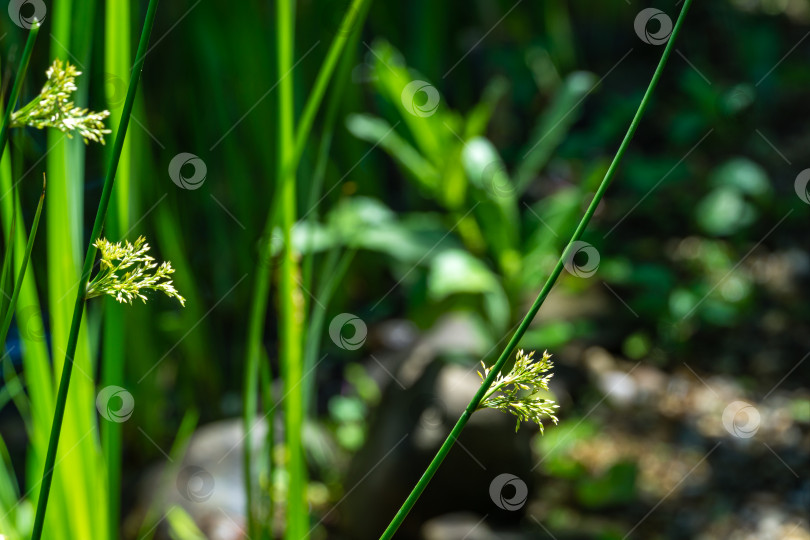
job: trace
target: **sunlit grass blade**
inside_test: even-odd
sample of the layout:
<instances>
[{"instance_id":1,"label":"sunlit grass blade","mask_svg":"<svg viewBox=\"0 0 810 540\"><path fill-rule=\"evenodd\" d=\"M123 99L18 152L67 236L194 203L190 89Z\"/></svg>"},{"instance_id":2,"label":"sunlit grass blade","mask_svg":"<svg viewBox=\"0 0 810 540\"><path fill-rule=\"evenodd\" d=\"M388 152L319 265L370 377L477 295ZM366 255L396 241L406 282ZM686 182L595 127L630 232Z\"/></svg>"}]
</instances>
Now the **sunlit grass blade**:
<instances>
[{"instance_id":1,"label":"sunlit grass blade","mask_svg":"<svg viewBox=\"0 0 810 540\"><path fill-rule=\"evenodd\" d=\"M104 63L105 79L111 76L115 80L126 80L131 61L130 32L130 3L117 0L106 0L105 5ZM101 382L104 387L111 385L123 386L127 345L125 327L125 307L108 297L104 302L104 318L102 348ZM102 450L107 473L107 493L108 501L107 534L110 539L119 538L120 516L122 450L122 424L117 422L104 422L101 426ZM131 158L132 144L131 136L124 141L117 172L115 195L111 201L109 214L106 225L109 237L114 241L122 240L130 222L129 216L132 197L131 188ZM107 104L111 113L110 124L111 136L116 137L120 128L120 104L116 98L117 84L107 85Z\"/></svg>"},{"instance_id":2,"label":"sunlit grass blade","mask_svg":"<svg viewBox=\"0 0 810 540\"><path fill-rule=\"evenodd\" d=\"M285 538L299 540L308 537L308 508L306 502L307 475L303 445L304 407L300 385L303 374L302 336L303 328L302 294L299 283L299 272L292 242L292 230L297 216L296 174L293 164L295 152L294 101L294 79L285 75L292 70L294 53L295 17L296 1L284 1L277 2L277 66L280 79L278 90L277 126L277 180L279 184L280 215L283 238L283 249L280 279L280 306L279 329L281 372L285 390L284 417L288 483L287 498L287 518Z\"/></svg>"},{"instance_id":3,"label":"sunlit grass blade","mask_svg":"<svg viewBox=\"0 0 810 540\"><path fill-rule=\"evenodd\" d=\"M87 232L84 227L85 215L85 186L84 177L86 145L77 137L71 139L59 129L47 129L45 153L48 193L45 203L44 226L47 268L45 274L44 313L47 317L51 339L52 369L49 375L55 387L67 364L64 359L73 313L72 297L76 294L80 279L83 248ZM65 407L71 411L64 419L59 435L65 447L74 449L69 453L59 457L60 467L53 474L53 494L56 502L46 515L48 535L56 540L67 540L72 537L97 537L104 534L107 511L107 501L103 479L105 472L99 465L100 451L96 437L90 436L96 429L96 412L93 406L96 394L94 355L88 324L81 324L75 348L71 353L69 371L75 364L83 375L74 381L66 399ZM58 0L49 5L48 18L50 42L49 59L69 61L86 72L90 59L86 29L94 26L88 17L96 0ZM52 420L56 412L53 408L47 413L51 420L41 426L42 432L37 434L39 445L35 450L38 457L38 466L44 467L52 434ZM83 73L71 97L79 107L89 105L89 73ZM40 490L46 486L34 481L36 474L32 471L29 484L34 488L31 498L41 497ZM50 401L55 405L58 399L55 394Z\"/></svg>"}]
</instances>

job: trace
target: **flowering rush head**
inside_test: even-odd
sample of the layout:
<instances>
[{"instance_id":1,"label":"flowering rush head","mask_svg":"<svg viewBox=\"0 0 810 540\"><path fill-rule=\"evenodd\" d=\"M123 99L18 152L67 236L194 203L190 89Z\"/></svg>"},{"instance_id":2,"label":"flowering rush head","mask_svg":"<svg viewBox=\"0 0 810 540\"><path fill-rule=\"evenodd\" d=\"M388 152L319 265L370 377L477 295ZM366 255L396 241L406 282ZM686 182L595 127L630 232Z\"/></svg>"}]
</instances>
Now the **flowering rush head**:
<instances>
[{"instance_id":1,"label":"flowering rush head","mask_svg":"<svg viewBox=\"0 0 810 540\"><path fill-rule=\"evenodd\" d=\"M78 132L86 144L91 141L104 144L104 135L110 133L110 129L105 129L104 120L110 115L109 111L93 112L85 108L75 107L70 95L77 90L75 78L82 74L72 64L56 59L46 73L47 80L38 96L13 114L11 123L12 127L30 126L39 129L49 127L57 129L72 138L74 132Z\"/></svg>"},{"instance_id":2,"label":"flowering rush head","mask_svg":"<svg viewBox=\"0 0 810 540\"><path fill-rule=\"evenodd\" d=\"M548 372L553 368L553 364L550 360L551 355L544 351L542 358L538 360L533 360L534 350L526 355L523 350L518 350L513 368L505 375L499 373L477 408L488 408L499 409L517 416L516 432L519 428L521 421L530 421L536 423L542 434L544 430L543 419L547 418L558 424L558 419L554 413L559 406L553 401L539 395L549 391L548 384L553 374ZM491 371L482 361L483 373L477 372L483 381Z\"/></svg>"},{"instance_id":3,"label":"flowering rush head","mask_svg":"<svg viewBox=\"0 0 810 540\"><path fill-rule=\"evenodd\" d=\"M162 292L168 296L175 298L184 306L185 300L174 287L171 276L174 271L170 262L163 262L158 265L153 258L147 254L150 248L144 237L140 235L134 244L127 242L114 244L103 238L98 239L94 244L101 254L99 271L95 277L88 283L86 297L90 298L106 294L112 296L119 302L132 303L132 299L139 298L145 303L147 298L143 293L149 290Z\"/></svg>"}]
</instances>

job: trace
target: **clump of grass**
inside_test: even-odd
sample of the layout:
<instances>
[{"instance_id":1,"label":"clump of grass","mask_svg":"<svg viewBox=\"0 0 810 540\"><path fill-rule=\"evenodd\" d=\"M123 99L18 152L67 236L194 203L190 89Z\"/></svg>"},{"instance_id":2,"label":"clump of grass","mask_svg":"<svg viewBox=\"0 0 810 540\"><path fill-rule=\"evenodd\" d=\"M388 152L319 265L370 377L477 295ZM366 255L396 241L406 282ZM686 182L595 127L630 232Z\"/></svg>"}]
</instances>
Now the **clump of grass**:
<instances>
[{"instance_id":1,"label":"clump of grass","mask_svg":"<svg viewBox=\"0 0 810 540\"><path fill-rule=\"evenodd\" d=\"M11 127L31 126L38 129L51 128L57 129L72 138L74 132L78 132L86 144L93 142L104 144L104 136L111 131L105 128L104 121L109 115L109 111L93 112L85 108L76 107L70 97L77 89L74 79L82 73L69 63L56 59L46 73L47 81L38 95L27 104L12 114Z\"/></svg>"}]
</instances>

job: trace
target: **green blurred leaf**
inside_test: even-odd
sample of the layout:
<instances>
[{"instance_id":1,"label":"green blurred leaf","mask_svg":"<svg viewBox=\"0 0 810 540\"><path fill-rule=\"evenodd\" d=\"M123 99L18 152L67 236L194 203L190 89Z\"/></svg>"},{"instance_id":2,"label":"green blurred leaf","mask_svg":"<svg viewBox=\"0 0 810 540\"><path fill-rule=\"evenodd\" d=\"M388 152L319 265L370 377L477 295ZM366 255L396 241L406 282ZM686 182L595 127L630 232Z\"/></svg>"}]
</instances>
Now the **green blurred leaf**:
<instances>
[{"instance_id":1,"label":"green blurred leaf","mask_svg":"<svg viewBox=\"0 0 810 540\"><path fill-rule=\"evenodd\" d=\"M567 76L554 98L550 106L540 118L533 132L528 145L521 153L523 159L515 175L515 181L519 192L523 192L539 172L546 165L556 149L568 133L574 122L578 119L581 105L588 93L594 89L598 78L590 72L578 71Z\"/></svg>"},{"instance_id":2,"label":"green blurred leaf","mask_svg":"<svg viewBox=\"0 0 810 540\"><path fill-rule=\"evenodd\" d=\"M760 196L770 194L772 190L769 178L764 168L747 158L734 158L713 170L709 178L710 184L715 187L727 186L736 188L743 193L752 196Z\"/></svg>"},{"instance_id":3,"label":"green blurred leaf","mask_svg":"<svg viewBox=\"0 0 810 540\"><path fill-rule=\"evenodd\" d=\"M492 323L498 328L503 328L508 324L509 316L509 302L497 276L480 260L463 250L450 249L441 253L433 259L428 277L428 294L432 299L437 301L458 293L484 294L485 308Z\"/></svg>"},{"instance_id":4,"label":"green blurred leaf","mask_svg":"<svg viewBox=\"0 0 810 540\"><path fill-rule=\"evenodd\" d=\"M182 508L178 506L173 506L166 512L166 518L169 525L169 534L173 540L206 540L206 536L201 532L187 512Z\"/></svg>"},{"instance_id":5,"label":"green blurred leaf","mask_svg":"<svg viewBox=\"0 0 810 540\"><path fill-rule=\"evenodd\" d=\"M614 465L604 474L596 479L586 478L581 479L577 486L577 495L581 503L587 507L596 508L632 502L636 497L636 481L638 474L638 468L636 464L631 462L622 462Z\"/></svg>"},{"instance_id":6,"label":"green blurred leaf","mask_svg":"<svg viewBox=\"0 0 810 540\"><path fill-rule=\"evenodd\" d=\"M348 129L353 135L374 145L378 145L402 166L408 177L414 180L423 188L435 196L438 192L439 174L432 164L427 160L412 146L393 130L395 129L383 119L363 114L353 114L348 117L346 123Z\"/></svg>"},{"instance_id":7,"label":"green blurred leaf","mask_svg":"<svg viewBox=\"0 0 810 540\"><path fill-rule=\"evenodd\" d=\"M753 223L758 214L756 208L745 199L741 190L733 186L723 186L715 189L703 198L697 205L695 212L697 222L703 230L712 235L723 236L732 234Z\"/></svg>"}]
</instances>

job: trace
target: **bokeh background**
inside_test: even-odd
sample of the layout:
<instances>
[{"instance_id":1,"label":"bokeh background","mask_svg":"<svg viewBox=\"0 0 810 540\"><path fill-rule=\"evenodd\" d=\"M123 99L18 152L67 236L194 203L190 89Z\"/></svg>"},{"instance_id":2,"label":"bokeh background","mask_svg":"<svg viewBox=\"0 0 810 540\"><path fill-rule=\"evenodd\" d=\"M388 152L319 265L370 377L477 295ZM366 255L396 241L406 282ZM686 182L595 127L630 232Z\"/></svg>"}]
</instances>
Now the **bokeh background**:
<instances>
[{"instance_id":1,"label":"bokeh background","mask_svg":"<svg viewBox=\"0 0 810 540\"><path fill-rule=\"evenodd\" d=\"M523 425L515 434L513 417L494 411L478 412L401 531L401 538L617 538L810 538L810 362L809 253L810 192L801 174L809 161L810 3L804 0L696 0L641 126L583 240L590 246L562 276L520 347L553 353L559 425ZM307 325L319 331L308 351L310 409L305 435L311 479L309 495L316 538L374 538L383 529L476 389L478 361L492 363L553 266L617 148L660 57L660 18L636 29L639 11L654 6L673 22L680 7L674 2L430 1L374 2L350 58L339 67L344 89L318 117L299 170L300 249L315 253L306 280ZM176 285L189 301L183 311L163 299L126 309L123 378L137 405L124 427L121 537L166 533L154 516L180 503L210 538L239 538L244 516L238 443L248 311L261 231L272 200L276 155L274 12L270 2L162 2L129 135L133 145L128 193L132 239L142 233L177 268ZM295 84L300 111L347 3L343 0L299 0L297 10ZM104 40L99 37L82 54L89 103L94 109L119 107L126 86L103 66ZM204 468L214 480L211 497L197 503L157 477L176 461ZM4 440L15 463L23 463L27 444L20 414L9 405L0 412ZM265 337L269 386L280 399L275 277ZM83 195L94 202L101 191L103 150L89 149ZM200 158L183 170L186 178L205 169L201 183L188 190L172 181L168 164L182 151ZM326 168L316 169L323 124L335 124ZM5 58L15 58L25 36L11 28L0 44ZM36 132L24 158L33 165L47 144ZM275 476L262 482L284 493L283 451ZM146 4L132 1L132 35L136 37ZM58 48L37 50L31 72L45 66ZM45 247L37 246L32 268L46 272ZM20 192L25 201L37 197L34 180ZM410 81L422 81L408 101L401 94ZM491 483L504 472L515 476L505 485ZM91 29L103 36L100 10ZM283 495L276 510L283 521Z\"/></svg>"}]
</instances>

